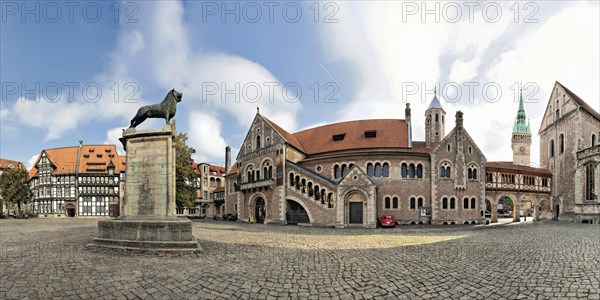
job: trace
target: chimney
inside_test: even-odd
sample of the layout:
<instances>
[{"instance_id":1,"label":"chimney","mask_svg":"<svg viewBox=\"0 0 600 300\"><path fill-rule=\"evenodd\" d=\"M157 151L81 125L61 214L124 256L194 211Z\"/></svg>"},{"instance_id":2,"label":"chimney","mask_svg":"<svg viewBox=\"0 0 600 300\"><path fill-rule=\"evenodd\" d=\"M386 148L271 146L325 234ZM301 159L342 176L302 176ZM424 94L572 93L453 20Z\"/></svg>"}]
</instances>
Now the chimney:
<instances>
[{"instance_id":1,"label":"chimney","mask_svg":"<svg viewBox=\"0 0 600 300\"><path fill-rule=\"evenodd\" d=\"M225 157L225 173L228 174L231 168L231 149L228 145L225 149L226 154Z\"/></svg>"},{"instance_id":2,"label":"chimney","mask_svg":"<svg viewBox=\"0 0 600 300\"><path fill-rule=\"evenodd\" d=\"M412 148L412 131L411 112L410 103L406 103L405 114L405 119L407 123L408 129L408 147L411 148Z\"/></svg>"}]
</instances>

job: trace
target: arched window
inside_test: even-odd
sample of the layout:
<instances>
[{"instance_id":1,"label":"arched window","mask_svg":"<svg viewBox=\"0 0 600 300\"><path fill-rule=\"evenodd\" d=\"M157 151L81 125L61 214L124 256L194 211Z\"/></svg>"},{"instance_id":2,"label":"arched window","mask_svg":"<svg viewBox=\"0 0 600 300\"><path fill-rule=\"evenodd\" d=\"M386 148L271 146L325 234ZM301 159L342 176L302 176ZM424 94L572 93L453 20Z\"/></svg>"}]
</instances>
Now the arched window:
<instances>
[{"instance_id":1,"label":"arched window","mask_svg":"<svg viewBox=\"0 0 600 300\"><path fill-rule=\"evenodd\" d=\"M451 170L451 169L450 165L446 162L443 162L440 168L440 178L450 178Z\"/></svg>"},{"instance_id":2,"label":"arched window","mask_svg":"<svg viewBox=\"0 0 600 300\"><path fill-rule=\"evenodd\" d=\"M263 168L263 173L264 179L269 179L268 174L268 167L266 166L264 167Z\"/></svg>"},{"instance_id":3,"label":"arched window","mask_svg":"<svg viewBox=\"0 0 600 300\"><path fill-rule=\"evenodd\" d=\"M413 197L411 197L410 200L410 209L416 209L416 199Z\"/></svg>"},{"instance_id":4,"label":"arched window","mask_svg":"<svg viewBox=\"0 0 600 300\"><path fill-rule=\"evenodd\" d=\"M442 200L442 209L448 209L448 198L444 197Z\"/></svg>"},{"instance_id":5,"label":"arched window","mask_svg":"<svg viewBox=\"0 0 600 300\"><path fill-rule=\"evenodd\" d=\"M259 149L261 146L261 140L260 135L257 135L256 142L256 149Z\"/></svg>"},{"instance_id":6,"label":"arched window","mask_svg":"<svg viewBox=\"0 0 600 300\"><path fill-rule=\"evenodd\" d=\"M272 166L269 166L268 169L268 178L271 179L273 178L272 173Z\"/></svg>"},{"instance_id":7,"label":"arched window","mask_svg":"<svg viewBox=\"0 0 600 300\"><path fill-rule=\"evenodd\" d=\"M456 199L453 197L451 197L450 200L450 209L455 209L456 207Z\"/></svg>"},{"instance_id":8,"label":"arched window","mask_svg":"<svg viewBox=\"0 0 600 300\"><path fill-rule=\"evenodd\" d=\"M374 175L374 168L372 163L368 163L367 166L367 174L369 177L373 177Z\"/></svg>"},{"instance_id":9,"label":"arched window","mask_svg":"<svg viewBox=\"0 0 600 300\"><path fill-rule=\"evenodd\" d=\"M595 169L593 164L590 164L586 166L586 196L585 200L596 200L597 196L595 192L594 193L595 187L595 178L594 169Z\"/></svg>"},{"instance_id":10,"label":"arched window","mask_svg":"<svg viewBox=\"0 0 600 300\"><path fill-rule=\"evenodd\" d=\"M451 152L451 146L449 143L447 146L447 151L450 152Z\"/></svg>"},{"instance_id":11,"label":"arched window","mask_svg":"<svg viewBox=\"0 0 600 300\"><path fill-rule=\"evenodd\" d=\"M314 187L315 200L320 200L320 192L319 187L320 186L316 185Z\"/></svg>"},{"instance_id":12,"label":"arched window","mask_svg":"<svg viewBox=\"0 0 600 300\"><path fill-rule=\"evenodd\" d=\"M549 149L550 157L554 157L554 141L552 138L550 141Z\"/></svg>"},{"instance_id":13,"label":"arched window","mask_svg":"<svg viewBox=\"0 0 600 300\"><path fill-rule=\"evenodd\" d=\"M308 184L308 194L309 196L313 196L314 195L313 190L313 184L314 183L310 182Z\"/></svg>"},{"instance_id":14,"label":"arched window","mask_svg":"<svg viewBox=\"0 0 600 300\"><path fill-rule=\"evenodd\" d=\"M390 209L391 207L391 201L390 197L385 197L385 209Z\"/></svg>"},{"instance_id":15,"label":"arched window","mask_svg":"<svg viewBox=\"0 0 600 300\"><path fill-rule=\"evenodd\" d=\"M476 209L476 198L471 198L471 209Z\"/></svg>"},{"instance_id":16,"label":"arched window","mask_svg":"<svg viewBox=\"0 0 600 300\"><path fill-rule=\"evenodd\" d=\"M392 208L394 209L398 209L398 199L397 197L393 197L392 202Z\"/></svg>"},{"instance_id":17,"label":"arched window","mask_svg":"<svg viewBox=\"0 0 600 300\"><path fill-rule=\"evenodd\" d=\"M388 163L384 163L383 165L382 174L383 177L389 177L389 165Z\"/></svg>"},{"instance_id":18,"label":"arched window","mask_svg":"<svg viewBox=\"0 0 600 300\"><path fill-rule=\"evenodd\" d=\"M325 204L325 201L326 193L325 189L321 189L320 194L321 200L321 204Z\"/></svg>"},{"instance_id":19,"label":"arched window","mask_svg":"<svg viewBox=\"0 0 600 300\"><path fill-rule=\"evenodd\" d=\"M341 174L339 165L336 164L334 167L334 178L337 179L341 178Z\"/></svg>"},{"instance_id":20,"label":"arched window","mask_svg":"<svg viewBox=\"0 0 600 300\"><path fill-rule=\"evenodd\" d=\"M468 209L469 207L469 198L465 197L463 201L463 209Z\"/></svg>"},{"instance_id":21,"label":"arched window","mask_svg":"<svg viewBox=\"0 0 600 300\"><path fill-rule=\"evenodd\" d=\"M472 180L476 180L477 178L477 167L474 165L470 165L468 169L468 179Z\"/></svg>"},{"instance_id":22,"label":"arched window","mask_svg":"<svg viewBox=\"0 0 600 300\"><path fill-rule=\"evenodd\" d=\"M423 198L419 197L418 200L418 204L417 208L419 208L419 209L423 207L424 206L423 202Z\"/></svg>"},{"instance_id":23,"label":"arched window","mask_svg":"<svg viewBox=\"0 0 600 300\"><path fill-rule=\"evenodd\" d=\"M410 164L408 170L408 177L411 178L415 178L415 168L414 164Z\"/></svg>"},{"instance_id":24,"label":"arched window","mask_svg":"<svg viewBox=\"0 0 600 300\"><path fill-rule=\"evenodd\" d=\"M401 166L401 176L402 178L406 178L408 173L407 164L405 163L404 162Z\"/></svg>"},{"instance_id":25,"label":"arched window","mask_svg":"<svg viewBox=\"0 0 600 300\"><path fill-rule=\"evenodd\" d=\"M375 166L375 177L381 177L382 173L381 163L380 165L380 163L376 163Z\"/></svg>"},{"instance_id":26,"label":"arched window","mask_svg":"<svg viewBox=\"0 0 600 300\"><path fill-rule=\"evenodd\" d=\"M299 175L296 175L295 178L296 189L300 189L300 179Z\"/></svg>"},{"instance_id":27,"label":"arched window","mask_svg":"<svg viewBox=\"0 0 600 300\"><path fill-rule=\"evenodd\" d=\"M564 136L562 133L559 137L559 142L560 152L559 152L560 154L564 153Z\"/></svg>"},{"instance_id":28,"label":"arched window","mask_svg":"<svg viewBox=\"0 0 600 300\"><path fill-rule=\"evenodd\" d=\"M333 208L333 193L329 193L327 197L328 207L329 208Z\"/></svg>"},{"instance_id":29,"label":"arched window","mask_svg":"<svg viewBox=\"0 0 600 300\"><path fill-rule=\"evenodd\" d=\"M591 146L595 146L596 144L596 135L594 134L592 134L591 142Z\"/></svg>"},{"instance_id":30,"label":"arched window","mask_svg":"<svg viewBox=\"0 0 600 300\"><path fill-rule=\"evenodd\" d=\"M423 168L421 164L418 164L416 170L416 177L418 178L422 178L423 176Z\"/></svg>"},{"instance_id":31,"label":"arched window","mask_svg":"<svg viewBox=\"0 0 600 300\"><path fill-rule=\"evenodd\" d=\"M438 123L439 121L439 115L437 112L435 115L435 122Z\"/></svg>"},{"instance_id":32,"label":"arched window","mask_svg":"<svg viewBox=\"0 0 600 300\"><path fill-rule=\"evenodd\" d=\"M343 164L341 168L341 177L344 177L347 173L347 165L345 164Z\"/></svg>"},{"instance_id":33,"label":"arched window","mask_svg":"<svg viewBox=\"0 0 600 300\"><path fill-rule=\"evenodd\" d=\"M301 188L302 186L301 191L302 193L306 193L307 186L306 185L306 179L303 178L301 181Z\"/></svg>"},{"instance_id":34,"label":"arched window","mask_svg":"<svg viewBox=\"0 0 600 300\"><path fill-rule=\"evenodd\" d=\"M289 173L289 183L290 187L294 186L294 173Z\"/></svg>"}]
</instances>

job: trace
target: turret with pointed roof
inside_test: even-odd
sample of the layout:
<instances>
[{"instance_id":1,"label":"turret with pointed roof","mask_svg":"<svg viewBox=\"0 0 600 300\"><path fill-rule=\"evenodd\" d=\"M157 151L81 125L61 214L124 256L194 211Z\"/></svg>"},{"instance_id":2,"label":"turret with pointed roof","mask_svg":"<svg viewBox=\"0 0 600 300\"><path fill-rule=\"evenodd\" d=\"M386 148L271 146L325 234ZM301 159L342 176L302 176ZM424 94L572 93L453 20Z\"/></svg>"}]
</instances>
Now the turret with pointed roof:
<instances>
[{"instance_id":1,"label":"turret with pointed roof","mask_svg":"<svg viewBox=\"0 0 600 300\"><path fill-rule=\"evenodd\" d=\"M445 136L445 112L437 96L437 91L434 91L434 96L428 108L425 112L425 117L426 122L425 127L425 137L426 147L431 147L431 143L440 142Z\"/></svg>"},{"instance_id":2,"label":"turret with pointed roof","mask_svg":"<svg viewBox=\"0 0 600 300\"><path fill-rule=\"evenodd\" d=\"M531 133L529 122L527 119L524 107L524 103L521 89L519 97L519 107L515 121L513 127L512 137L513 163L517 165L529 166L530 162Z\"/></svg>"},{"instance_id":3,"label":"turret with pointed roof","mask_svg":"<svg viewBox=\"0 0 600 300\"><path fill-rule=\"evenodd\" d=\"M513 127L513 133L522 133L531 134L530 128L529 121L526 116L525 110L524 109L524 105L522 93L522 89L520 92L519 109Z\"/></svg>"}]
</instances>

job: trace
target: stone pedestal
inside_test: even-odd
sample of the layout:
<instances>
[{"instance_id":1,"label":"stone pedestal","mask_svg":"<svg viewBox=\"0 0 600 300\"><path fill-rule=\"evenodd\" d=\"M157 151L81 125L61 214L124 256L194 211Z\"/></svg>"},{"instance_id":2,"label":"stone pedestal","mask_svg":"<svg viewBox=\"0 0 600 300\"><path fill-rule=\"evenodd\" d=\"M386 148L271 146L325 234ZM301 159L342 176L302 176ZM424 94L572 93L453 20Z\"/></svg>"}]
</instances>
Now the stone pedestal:
<instances>
[{"instance_id":1,"label":"stone pedestal","mask_svg":"<svg viewBox=\"0 0 600 300\"><path fill-rule=\"evenodd\" d=\"M162 129L154 130L137 130L130 128L124 131L121 140L127 153L125 185L121 216L116 219L98 221L98 236L94 241L94 246L111 248L174 251L188 250L195 251L201 250L192 232L192 222L188 219L176 217L175 190L175 150L173 144L175 133L174 127L167 124Z\"/></svg>"}]
</instances>

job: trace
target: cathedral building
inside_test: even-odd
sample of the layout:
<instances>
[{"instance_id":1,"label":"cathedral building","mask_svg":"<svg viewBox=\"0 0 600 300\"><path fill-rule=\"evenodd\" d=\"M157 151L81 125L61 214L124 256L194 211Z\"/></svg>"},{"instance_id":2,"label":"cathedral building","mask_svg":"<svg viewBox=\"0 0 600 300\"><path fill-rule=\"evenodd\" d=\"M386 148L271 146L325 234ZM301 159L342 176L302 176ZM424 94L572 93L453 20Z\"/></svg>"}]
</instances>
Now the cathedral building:
<instances>
[{"instance_id":1,"label":"cathedral building","mask_svg":"<svg viewBox=\"0 0 600 300\"><path fill-rule=\"evenodd\" d=\"M600 223L600 204L596 187L600 186L600 146L598 140L600 136L600 114L596 111L581 98L557 81L554 85L539 129L540 145L540 163L542 168L546 168L552 171L554 184L552 189L551 210L553 217L559 220L590 223Z\"/></svg>"},{"instance_id":2,"label":"cathedral building","mask_svg":"<svg viewBox=\"0 0 600 300\"><path fill-rule=\"evenodd\" d=\"M425 113L425 141L413 141L410 104L406 104L405 119L382 119L360 120L336 123L291 133L257 112L238 154L236 163L227 174L225 192L226 211L239 214L240 221L279 224L311 224L325 226L374 228L383 213L393 214L399 224L476 224L484 222L486 158L463 126L463 113L459 111L455 116L455 127L445 135L446 113L435 95Z\"/></svg>"}]
</instances>

